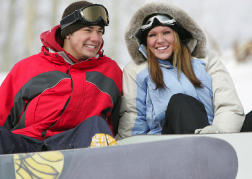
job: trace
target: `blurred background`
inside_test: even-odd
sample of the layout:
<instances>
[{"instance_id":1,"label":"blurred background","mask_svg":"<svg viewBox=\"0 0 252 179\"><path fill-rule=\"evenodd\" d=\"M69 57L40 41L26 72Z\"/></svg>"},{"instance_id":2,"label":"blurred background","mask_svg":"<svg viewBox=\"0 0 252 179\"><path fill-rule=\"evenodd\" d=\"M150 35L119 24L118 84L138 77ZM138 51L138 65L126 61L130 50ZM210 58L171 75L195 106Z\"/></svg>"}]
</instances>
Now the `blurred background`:
<instances>
[{"instance_id":1,"label":"blurred background","mask_svg":"<svg viewBox=\"0 0 252 179\"><path fill-rule=\"evenodd\" d=\"M207 35L208 41L208 49L215 51L220 57L232 76L239 96L244 106L245 112L252 110L252 24L252 0L172 0L173 3L186 11L204 30ZM15 63L27 57L40 52L41 47L40 34L45 31L49 30L59 23L64 9L75 0L0 0L0 59L0 84ZM108 9L110 17L110 25L106 28L106 32L104 36L105 45L104 46L104 53L118 63L122 69L131 59L124 42L124 32L126 27L135 11L144 4L146 0L90 0L90 2L102 4Z\"/></svg>"}]
</instances>

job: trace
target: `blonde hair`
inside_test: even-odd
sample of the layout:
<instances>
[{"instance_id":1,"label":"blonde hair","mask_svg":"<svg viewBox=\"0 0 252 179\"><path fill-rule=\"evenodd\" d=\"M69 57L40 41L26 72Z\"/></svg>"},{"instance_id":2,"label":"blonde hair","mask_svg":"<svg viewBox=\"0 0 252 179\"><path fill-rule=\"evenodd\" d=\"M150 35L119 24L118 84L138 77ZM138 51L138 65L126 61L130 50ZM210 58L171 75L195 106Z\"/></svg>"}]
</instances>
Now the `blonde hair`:
<instances>
[{"instance_id":1,"label":"blonde hair","mask_svg":"<svg viewBox=\"0 0 252 179\"><path fill-rule=\"evenodd\" d=\"M193 70L191 62L191 53L189 49L185 44L180 41L178 34L174 31L175 40L173 56L173 62L174 70L176 66L177 68L177 75L179 80L180 74L181 70L195 87L197 87L202 88L200 80L197 78ZM157 58L150 50L148 46L147 47L148 63L150 74L152 80L156 86L156 89L161 88L165 89L166 86L163 80L163 74L159 64L159 62Z\"/></svg>"}]
</instances>

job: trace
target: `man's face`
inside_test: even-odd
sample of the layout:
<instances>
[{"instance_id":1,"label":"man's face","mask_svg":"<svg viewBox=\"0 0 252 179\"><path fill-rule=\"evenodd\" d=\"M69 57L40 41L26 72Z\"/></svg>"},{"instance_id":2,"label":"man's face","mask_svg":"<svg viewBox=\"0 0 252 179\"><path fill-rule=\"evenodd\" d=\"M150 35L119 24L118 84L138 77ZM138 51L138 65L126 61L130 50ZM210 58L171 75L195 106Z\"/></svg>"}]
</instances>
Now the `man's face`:
<instances>
[{"instance_id":1,"label":"man's face","mask_svg":"<svg viewBox=\"0 0 252 179\"><path fill-rule=\"evenodd\" d=\"M102 42L103 28L102 28L99 26L88 26L90 27L85 27L75 32L67 37L69 41L68 45L67 45L65 50L78 60L82 60L90 58L95 56L98 52L101 46Z\"/></svg>"}]
</instances>

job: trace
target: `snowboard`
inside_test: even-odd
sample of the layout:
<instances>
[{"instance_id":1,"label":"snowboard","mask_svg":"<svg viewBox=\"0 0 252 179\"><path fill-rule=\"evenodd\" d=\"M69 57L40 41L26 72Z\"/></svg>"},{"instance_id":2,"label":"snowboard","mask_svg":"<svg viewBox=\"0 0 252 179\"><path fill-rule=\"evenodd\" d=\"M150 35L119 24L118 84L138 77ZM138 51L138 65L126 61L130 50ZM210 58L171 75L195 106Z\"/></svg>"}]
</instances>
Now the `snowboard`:
<instances>
[{"instance_id":1,"label":"snowboard","mask_svg":"<svg viewBox=\"0 0 252 179\"><path fill-rule=\"evenodd\" d=\"M54 179L75 179L79 178L96 179L100 178L119 179L145 178L146 179L161 178L182 179L227 178L231 179L236 178L238 167L238 161L236 152L232 146L227 142L221 139L208 137L189 137L133 144L111 146L96 148L75 149L67 150L28 153L0 155L0 178L9 179L33 179L37 178Z\"/></svg>"}]
</instances>

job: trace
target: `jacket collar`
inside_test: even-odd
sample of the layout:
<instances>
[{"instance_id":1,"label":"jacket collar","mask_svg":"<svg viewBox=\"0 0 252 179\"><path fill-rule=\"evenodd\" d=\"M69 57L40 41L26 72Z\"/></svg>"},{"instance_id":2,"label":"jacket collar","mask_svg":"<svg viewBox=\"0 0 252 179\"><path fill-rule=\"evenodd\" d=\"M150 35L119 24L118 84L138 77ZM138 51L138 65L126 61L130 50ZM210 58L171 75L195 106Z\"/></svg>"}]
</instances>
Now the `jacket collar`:
<instances>
[{"instance_id":1,"label":"jacket collar","mask_svg":"<svg viewBox=\"0 0 252 179\"><path fill-rule=\"evenodd\" d=\"M66 65L71 66L71 68L83 69L84 68L86 69L91 68L96 66L102 62L104 58L105 57L101 51L100 51L96 57L93 57L88 59L84 61L81 61L77 63L74 63L68 55L63 51L59 52L55 52L50 49L43 46L41 52L43 53L41 53L44 57L45 58L52 63L59 65Z\"/></svg>"}]
</instances>

